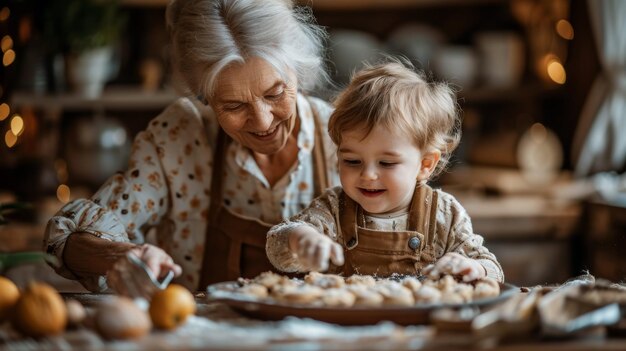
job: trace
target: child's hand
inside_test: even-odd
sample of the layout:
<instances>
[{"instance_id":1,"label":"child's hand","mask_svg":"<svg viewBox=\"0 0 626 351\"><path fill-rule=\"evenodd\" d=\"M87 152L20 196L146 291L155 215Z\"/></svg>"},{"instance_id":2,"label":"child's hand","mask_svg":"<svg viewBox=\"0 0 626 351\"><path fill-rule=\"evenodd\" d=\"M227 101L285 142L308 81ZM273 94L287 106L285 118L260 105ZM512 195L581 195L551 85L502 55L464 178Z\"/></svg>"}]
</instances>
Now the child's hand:
<instances>
[{"instance_id":1,"label":"child's hand","mask_svg":"<svg viewBox=\"0 0 626 351\"><path fill-rule=\"evenodd\" d=\"M452 275L458 275L462 276L463 281L468 282L480 279L486 277L486 270L480 263L474 260L457 253L449 252L444 255L436 262L424 268L422 273L427 275L433 279L438 279L443 275L447 274Z\"/></svg>"},{"instance_id":2,"label":"child's hand","mask_svg":"<svg viewBox=\"0 0 626 351\"><path fill-rule=\"evenodd\" d=\"M329 267L329 261L336 265L342 265L344 262L343 250L342 246L335 242L327 236L319 233L311 227L307 226L299 226L292 230L289 236L289 247L291 251L296 254L299 261L303 266L304 269L312 271L326 271Z\"/></svg>"}]
</instances>

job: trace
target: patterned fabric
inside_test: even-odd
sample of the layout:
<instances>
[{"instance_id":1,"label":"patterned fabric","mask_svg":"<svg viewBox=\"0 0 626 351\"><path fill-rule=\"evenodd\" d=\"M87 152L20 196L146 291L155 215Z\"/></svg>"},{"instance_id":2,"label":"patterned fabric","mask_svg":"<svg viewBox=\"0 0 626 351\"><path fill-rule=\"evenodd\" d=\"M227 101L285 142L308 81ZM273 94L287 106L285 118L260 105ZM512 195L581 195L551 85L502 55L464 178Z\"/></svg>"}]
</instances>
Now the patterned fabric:
<instances>
[{"instance_id":1,"label":"patterned fabric","mask_svg":"<svg viewBox=\"0 0 626 351\"><path fill-rule=\"evenodd\" d=\"M438 199L434 247L430 248L434 253L434 257L439 258L448 252L455 252L476 260L486 269L487 275L501 282L504 281L503 271L495 256L483 244L483 237L473 232L471 221L466 211L452 195L437 189ZM342 192L341 186L326 190L323 195L315 199L307 209L287 220L273 227L268 234L266 251L271 262L278 269L285 272L299 272L303 269L290 251L287 241L288 231L299 225L309 225L339 243L344 243L339 227L339 199ZM380 230L395 226L397 230L406 230L407 217L399 216L386 219L365 215L365 222L368 229ZM341 271L331 264L329 271Z\"/></svg>"},{"instance_id":2,"label":"patterned fabric","mask_svg":"<svg viewBox=\"0 0 626 351\"><path fill-rule=\"evenodd\" d=\"M152 121L135 139L128 170L111 177L91 199L81 199L68 203L48 223L44 244L47 251L57 256L62 263L63 249L68 236L75 232L87 232L107 240L137 243L151 242L163 248L183 269L183 275L176 281L192 289L197 287L202 264L208 215L213 157L213 147L216 141L218 124L210 108L187 98L180 98ZM321 100L299 95L297 101L298 116L302 122L297 142L299 148L298 163L271 188L257 165L249 150L234 142L229 145L224 172L224 204L231 212L270 223L276 223L297 213L308 205L313 198L313 180L312 153L315 127L310 103L314 104L324 130L327 163L335 176L329 181L333 186L339 184L337 172L336 148L325 131L332 108ZM62 265L57 271L62 276L79 280L91 291L102 291L106 289L105 277L89 277L80 279ZM152 227L156 228L154 237L144 235Z\"/></svg>"}]
</instances>

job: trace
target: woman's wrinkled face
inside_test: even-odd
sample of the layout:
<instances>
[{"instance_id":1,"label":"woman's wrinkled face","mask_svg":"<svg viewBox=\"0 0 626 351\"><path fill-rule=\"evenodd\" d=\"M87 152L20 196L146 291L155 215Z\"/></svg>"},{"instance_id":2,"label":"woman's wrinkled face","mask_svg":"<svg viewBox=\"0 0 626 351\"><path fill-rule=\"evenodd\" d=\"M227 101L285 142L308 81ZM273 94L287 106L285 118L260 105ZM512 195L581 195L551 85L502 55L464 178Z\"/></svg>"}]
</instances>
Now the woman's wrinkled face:
<instances>
[{"instance_id":1,"label":"woman's wrinkled face","mask_svg":"<svg viewBox=\"0 0 626 351\"><path fill-rule=\"evenodd\" d=\"M293 72L289 72L288 77L283 77L271 64L260 58L251 58L245 63L234 63L226 67L218 77L214 96L210 103L216 114L219 123L225 132L234 140L257 153L270 155L279 151L285 146L289 136L292 132L296 120L297 79Z\"/></svg>"}]
</instances>

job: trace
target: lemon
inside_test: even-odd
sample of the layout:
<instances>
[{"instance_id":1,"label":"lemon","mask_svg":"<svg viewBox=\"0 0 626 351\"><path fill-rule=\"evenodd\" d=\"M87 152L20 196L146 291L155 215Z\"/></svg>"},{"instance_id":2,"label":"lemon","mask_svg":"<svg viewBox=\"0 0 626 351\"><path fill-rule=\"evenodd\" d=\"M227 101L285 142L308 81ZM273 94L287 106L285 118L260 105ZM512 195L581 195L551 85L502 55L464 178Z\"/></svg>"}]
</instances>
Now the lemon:
<instances>
[{"instance_id":1,"label":"lemon","mask_svg":"<svg viewBox=\"0 0 626 351\"><path fill-rule=\"evenodd\" d=\"M182 286L177 284L171 284L165 289L159 291L153 295L149 309L149 313L153 323L157 327L163 329L173 329L184 323L190 315L194 314L196 310L196 305L194 297L189 290Z\"/></svg>"}]
</instances>

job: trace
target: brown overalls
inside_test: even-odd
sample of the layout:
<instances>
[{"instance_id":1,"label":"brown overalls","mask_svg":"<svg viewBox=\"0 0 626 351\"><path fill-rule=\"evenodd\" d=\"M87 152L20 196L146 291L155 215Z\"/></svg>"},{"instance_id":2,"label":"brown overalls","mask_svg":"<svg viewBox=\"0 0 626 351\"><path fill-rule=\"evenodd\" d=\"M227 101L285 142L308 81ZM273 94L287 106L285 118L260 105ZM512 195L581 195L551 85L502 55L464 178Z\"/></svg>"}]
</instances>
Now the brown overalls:
<instances>
[{"instance_id":1,"label":"brown overalls","mask_svg":"<svg viewBox=\"0 0 626 351\"><path fill-rule=\"evenodd\" d=\"M209 221L206 233L204 255L199 290L204 290L207 285L228 280L235 280L239 277L252 278L265 271L276 271L267 257L265 249L266 243L266 235L272 225L261 221L247 218L231 212L223 206L222 189L223 167L229 138L220 127L218 134L217 142L214 154L214 166L212 174L211 197L209 212ZM316 111L311 102L315 126L315 138L313 152L314 186L314 197L318 196L329 186L321 125Z\"/></svg>"},{"instance_id":2,"label":"brown overalls","mask_svg":"<svg viewBox=\"0 0 626 351\"><path fill-rule=\"evenodd\" d=\"M407 230L390 232L365 229L365 220L362 208L343 192L340 199L340 222L344 243L345 263L343 269L343 276L349 276L355 274L374 275L384 277L396 273L406 275L418 275L422 268L435 261L433 240L435 239L437 203L437 194L430 186L423 184L416 187L410 207L407 224Z\"/></svg>"}]
</instances>

